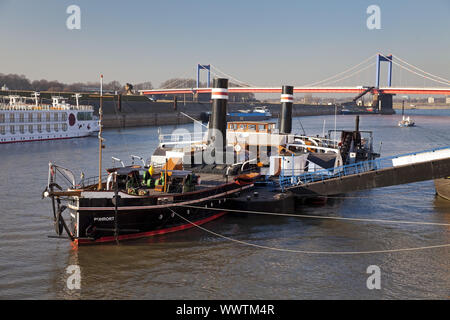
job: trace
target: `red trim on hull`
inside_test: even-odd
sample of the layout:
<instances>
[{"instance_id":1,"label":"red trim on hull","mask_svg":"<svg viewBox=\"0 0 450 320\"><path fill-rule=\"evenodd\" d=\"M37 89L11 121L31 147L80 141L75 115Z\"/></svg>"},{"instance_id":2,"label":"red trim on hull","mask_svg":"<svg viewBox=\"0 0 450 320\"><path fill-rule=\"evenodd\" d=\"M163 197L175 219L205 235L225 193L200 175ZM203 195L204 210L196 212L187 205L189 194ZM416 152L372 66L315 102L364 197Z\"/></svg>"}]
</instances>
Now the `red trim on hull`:
<instances>
[{"instance_id":1,"label":"red trim on hull","mask_svg":"<svg viewBox=\"0 0 450 320\"><path fill-rule=\"evenodd\" d=\"M195 226L190 223L188 223L175 227L169 228L152 231L132 234L125 235L121 235L117 238L120 240L126 240L142 238L174 232L189 229ZM79 239L77 240L78 244L94 244L99 243L114 242L115 240L114 236L109 236L107 237L102 237L96 240ZM193 221L195 224L200 225L214 220L222 216L227 212L220 212L220 213L198 221Z\"/></svg>"}]
</instances>

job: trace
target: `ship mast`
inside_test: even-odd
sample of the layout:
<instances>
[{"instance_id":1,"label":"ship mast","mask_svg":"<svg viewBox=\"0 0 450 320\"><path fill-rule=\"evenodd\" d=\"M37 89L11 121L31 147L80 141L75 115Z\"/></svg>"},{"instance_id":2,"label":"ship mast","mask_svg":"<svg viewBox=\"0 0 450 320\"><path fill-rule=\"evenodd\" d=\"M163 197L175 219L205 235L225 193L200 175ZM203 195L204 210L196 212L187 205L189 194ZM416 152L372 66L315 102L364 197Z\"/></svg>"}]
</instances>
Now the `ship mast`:
<instances>
[{"instance_id":1,"label":"ship mast","mask_svg":"<svg viewBox=\"0 0 450 320\"><path fill-rule=\"evenodd\" d=\"M102 102L103 80L103 75L101 75L100 84L100 94L99 115L99 131L98 135L99 141L99 173L98 188L99 192L102 188L102 181L101 177L102 169L102 150L104 146L103 147L102 128L102 117L103 113Z\"/></svg>"},{"instance_id":2,"label":"ship mast","mask_svg":"<svg viewBox=\"0 0 450 320\"><path fill-rule=\"evenodd\" d=\"M35 101L35 105L37 109L38 106L38 102L39 102L38 100L38 96L41 94L38 92L34 92L33 94Z\"/></svg>"}]
</instances>

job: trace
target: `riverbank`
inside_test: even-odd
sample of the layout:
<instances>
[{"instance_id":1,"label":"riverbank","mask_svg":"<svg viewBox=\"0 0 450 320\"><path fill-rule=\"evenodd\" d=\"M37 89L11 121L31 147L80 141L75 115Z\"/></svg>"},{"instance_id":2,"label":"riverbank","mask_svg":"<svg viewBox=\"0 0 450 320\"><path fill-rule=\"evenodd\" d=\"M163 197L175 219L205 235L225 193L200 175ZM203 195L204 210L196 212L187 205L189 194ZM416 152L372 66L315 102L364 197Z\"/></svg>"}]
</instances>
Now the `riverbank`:
<instances>
[{"instance_id":1,"label":"riverbank","mask_svg":"<svg viewBox=\"0 0 450 320\"><path fill-rule=\"evenodd\" d=\"M127 107L122 104L122 110L119 111L111 106L106 102L104 105L104 112L103 123L106 128L118 128L148 126L175 125L192 122L193 121L182 113L184 113L195 119L200 119L200 113L211 111L211 107L210 103L185 103L178 104L175 110L173 102L147 102L140 105L136 102ZM330 115L335 113L335 106L311 105L293 105L293 116L307 116ZM266 106L271 112L273 116L272 121L276 121L280 112L280 104L252 103L252 105L228 103L228 111L234 111L260 106ZM341 110L339 106L337 110L339 114Z\"/></svg>"},{"instance_id":2,"label":"riverbank","mask_svg":"<svg viewBox=\"0 0 450 320\"><path fill-rule=\"evenodd\" d=\"M426 104L422 103L414 104L409 104L405 103L404 108L406 110L416 109L427 110L444 110L449 109L450 111L450 104ZM402 103L395 102L393 106L393 109L400 110L402 109Z\"/></svg>"},{"instance_id":3,"label":"riverbank","mask_svg":"<svg viewBox=\"0 0 450 320\"><path fill-rule=\"evenodd\" d=\"M211 103L208 101L195 102L189 101L178 101L176 104L172 101L152 101L144 96L128 96L124 95L119 97L117 96L107 97L103 99L103 124L105 128L121 128L147 126L176 125L193 122L191 118L186 117L183 113L188 115L193 118L200 119L201 112L207 112L211 111ZM333 115L335 112L335 105L316 105L294 104L293 109L293 116L306 116ZM271 103L253 102L249 103L235 102L229 102L227 106L229 112L237 111L241 109L248 109L260 106L265 106L269 109L273 116L273 121L277 121L281 106L281 103ZM81 98L80 103L93 105L97 114L99 107L99 97L91 95ZM338 115L342 108L338 106L337 109Z\"/></svg>"}]
</instances>

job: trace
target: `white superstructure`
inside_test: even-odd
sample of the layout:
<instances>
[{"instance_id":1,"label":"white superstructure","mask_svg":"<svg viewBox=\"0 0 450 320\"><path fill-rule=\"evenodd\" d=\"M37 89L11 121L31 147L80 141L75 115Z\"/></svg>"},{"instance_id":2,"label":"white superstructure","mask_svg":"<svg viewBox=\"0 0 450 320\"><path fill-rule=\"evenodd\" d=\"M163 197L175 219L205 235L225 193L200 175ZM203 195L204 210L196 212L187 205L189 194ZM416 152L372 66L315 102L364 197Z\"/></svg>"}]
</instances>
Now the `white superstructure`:
<instances>
[{"instance_id":1,"label":"white superstructure","mask_svg":"<svg viewBox=\"0 0 450 320\"><path fill-rule=\"evenodd\" d=\"M52 97L52 104L45 104L39 103L38 98L39 94L35 93L33 98L35 103L26 102L29 98L18 96L9 96L5 97L9 102L0 102L0 143L8 143L72 138L88 136L99 130L99 122L97 117L93 115L93 107L89 105L78 105L79 94L75 95L77 103L73 105L68 104L63 97L56 96Z\"/></svg>"}]
</instances>

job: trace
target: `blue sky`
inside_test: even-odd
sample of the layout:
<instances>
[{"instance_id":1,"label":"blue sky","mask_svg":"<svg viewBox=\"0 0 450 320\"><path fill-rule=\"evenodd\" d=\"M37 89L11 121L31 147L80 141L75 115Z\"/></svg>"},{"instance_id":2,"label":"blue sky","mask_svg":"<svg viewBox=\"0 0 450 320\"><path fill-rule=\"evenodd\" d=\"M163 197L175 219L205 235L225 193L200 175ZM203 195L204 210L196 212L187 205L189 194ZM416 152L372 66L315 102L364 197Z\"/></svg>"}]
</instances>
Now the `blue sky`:
<instances>
[{"instance_id":1,"label":"blue sky","mask_svg":"<svg viewBox=\"0 0 450 320\"><path fill-rule=\"evenodd\" d=\"M149 81L156 85L171 77L194 77L196 63L212 64L239 79L257 85L305 84L320 80L344 70L378 52L393 53L431 73L450 79L450 0L422 1L363 1L269 1L263 0L193 1L120 1L42 0L38 1L0 0L0 73L21 73L33 80L42 78L66 82L95 81L102 72L106 81L116 79L123 83ZM66 9L71 3L81 7L81 30L67 30L66 25ZM366 26L366 8L373 3L381 7L381 30L369 30ZM374 82L374 71L370 69L349 82ZM403 85L420 85L422 80L407 76L406 71L402 76ZM400 73L394 67L394 84L399 81Z\"/></svg>"}]
</instances>

